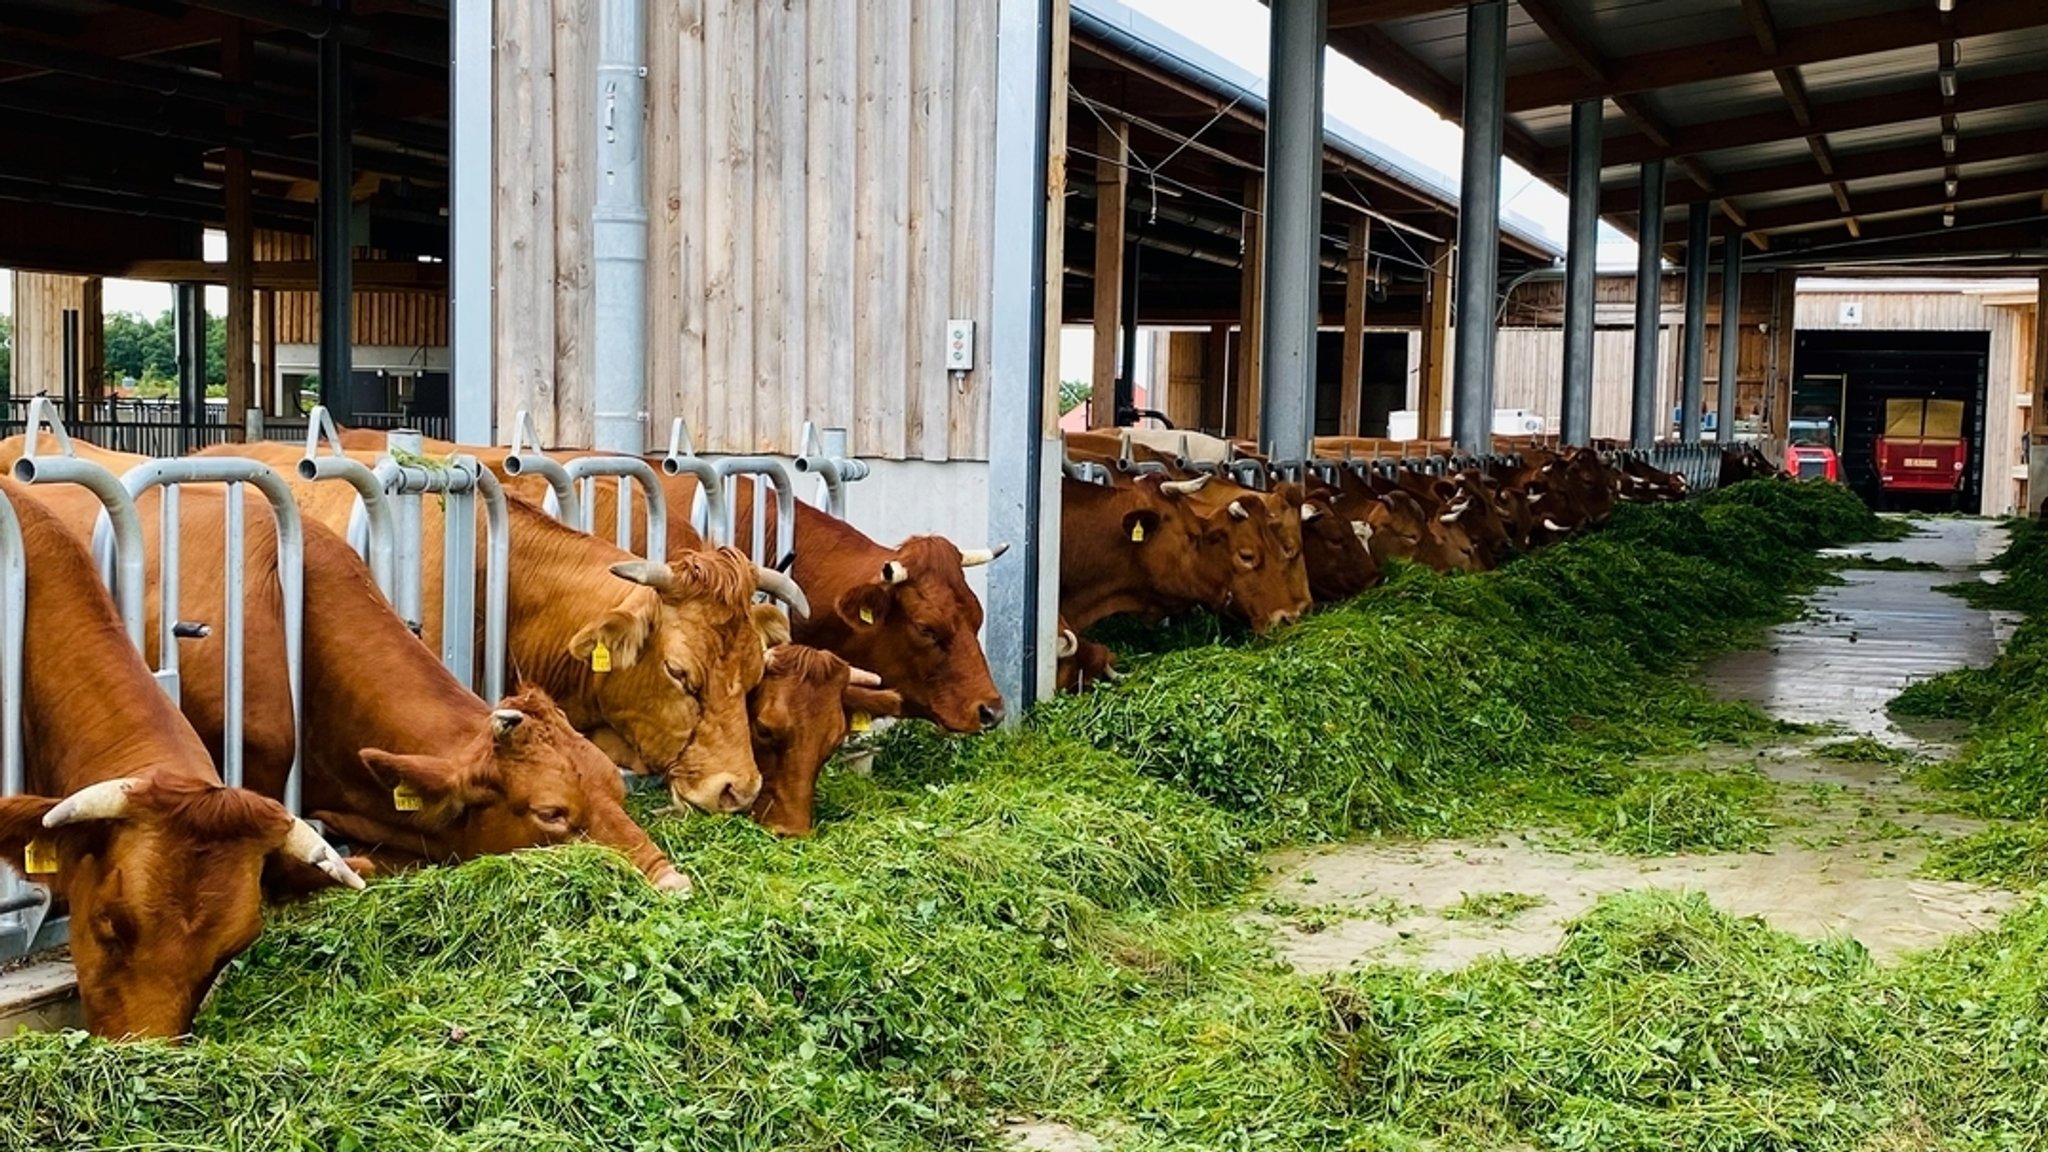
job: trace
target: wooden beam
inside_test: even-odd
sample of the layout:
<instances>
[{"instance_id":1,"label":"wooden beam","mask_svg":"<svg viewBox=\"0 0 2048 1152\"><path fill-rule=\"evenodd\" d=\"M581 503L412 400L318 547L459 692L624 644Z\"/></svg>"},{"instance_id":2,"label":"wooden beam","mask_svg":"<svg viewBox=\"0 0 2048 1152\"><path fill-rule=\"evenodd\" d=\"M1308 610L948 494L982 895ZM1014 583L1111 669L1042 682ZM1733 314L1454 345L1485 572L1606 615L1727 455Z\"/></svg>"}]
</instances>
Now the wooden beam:
<instances>
[{"instance_id":1,"label":"wooden beam","mask_svg":"<svg viewBox=\"0 0 2048 1152\"><path fill-rule=\"evenodd\" d=\"M1370 219L1357 218L1350 225L1345 266L1346 273L1344 319L1342 342L1338 435L1362 435L1362 385L1365 326L1369 285L1369 249L1371 226Z\"/></svg>"},{"instance_id":2,"label":"wooden beam","mask_svg":"<svg viewBox=\"0 0 2048 1152\"><path fill-rule=\"evenodd\" d=\"M1094 335L1089 427L1108 428L1116 426L1115 383L1121 363L1117 341L1122 314L1128 179L1128 125L1118 119L1099 124L1096 134L1096 203L1092 322ZM1135 339L1136 333L1127 333L1124 338Z\"/></svg>"},{"instance_id":3,"label":"wooden beam","mask_svg":"<svg viewBox=\"0 0 2048 1152\"><path fill-rule=\"evenodd\" d=\"M1064 314L1065 206L1068 178L1069 120L1067 95L1070 69L1071 21L1069 0L1052 0L1050 67L1047 90L1049 96L1047 153L1044 306L1044 358L1042 427L1049 435L1058 427L1059 413L1061 331Z\"/></svg>"},{"instance_id":4,"label":"wooden beam","mask_svg":"<svg viewBox=\"0 0 2048 1152\"><path fill-rule=\"evenodd\" d=\"M1228 374L1230 324L1219 321L1210 325L1204 349L1204 376L1200 422L1203 429L1220 434L1226 429L1228 418L1226 407L1226 397L1228 390Z\"/></svg>"},{"instance_id":5,"label":"wooden beam","mask_svg":"<svg viewBox=\"0 0 2048 1152\"><path fill-rule=\"evenodd\" d=\"M358 260L354 261L352 275L356 290L423 291L445 291L447 284L447 264L396 260ZM230 267L227 262L190 259L146 259L131 261L112 274L119 278L169 283L190 282L227 285ZM317 290L317 268L313 260L254 261L251 279L252 288L261 290L308 291Z\"/></svg>"},{"instance_id":6,"label":"wooden beam","mask_svg":"<svg viewBox=\"0 0 2048 1152\"><path fill-rule=\"evenodd\" d=\"M1858 194L1853 212L1838 198L1756 210L1750 213L1749 230L1771 232L1862 217L1940 211L1947 206L2028 196L2028 207L2033 209L2032 197L2048 190L2048 167L2040 167L1962 182L1956 197L1948 197L1942 183ZM1666 227L1666 241L1684 237L1683 224ZM1720 226L1715 234L1728 235L1733 230Z\"/></svg>"},{"instance_id":7,"label":"wooden beam","mask_svg":"<svg viewBox=\"0 0 2048 1152\"><path fill-rule=\"evenodd\" d=\"M1333 26L1328 38L1331 46L1419 101L1452 123L1462 123L1463 105L1461 88L1409 53L1377 27L1337 28ZM1540 171L1547 153L1528 133L1511 123L1503 123L1504 154L1533 171Z\"/></svg>"},{"instance_id":8,"label":"wooden beam","mask_svg":"<svg viewBox=\"0 0 2048 1152\"><path fill-rule=\"evenodd\" d=\"M1427 296L1422 331L1418 405L1419 409L1419 429L1424 439L1438 439L1444 436L1444 412L1449 377L1452 285L1450 271L1454 246L1447 243L1430 249L1432 266L1427 276Z\"/></svg>"},{"instance_id":9,"label":"wooden beam","mask_svg":"<svg viewBox=\"0 0 2048 1152\"><path fill-rule=\"evenodd\" d=\"M2034 436L2048 436L2048 404L2044 404L2044 397L2048 397L2048 269L2038 275L2033 336L2033 370L2031 375L2033 430Z\"/></svg>"},{"instance_id":10,"label":"wooden beam","mask_svg":"<svg viewBox=\"0 0 2048 1152\"><path fill-rule=\"evenodd\" d=\"M118 8L86 19L84 28L75 36L59 38L23 35L19 32L6 32L3 36L60 45L90 45L94 55L112 59L137 59L218 42L226 33L230 22L221 15L187 7L174 17ZM0 84L47 74L48 69L12 64L0 64Z\"/></svg>"},{"instance_id":11,"label":"wooden beam","mask_svg":"<svg viewBox=\"0 0 2048 1152\"><path fill-rule=\"evenodd\" d=\"M264 290L258 292L257 323L257 360L256 383L258 390L258 403L271 415L297 415L297 404L283 405L277 395L277 346L278 324L277 295L274 291Z\"/></svg>"},{"instance_id":12,"label":"wooden beam","mask_svg":"<svg viewBox=\"0 0 2048 1152\"><path fill-rule=\"evenodd\" d=\"M1255 173L1246 178L1244 189L1246 209L1244 216L1244 263L1241 274L1237 384L1234 397L1232 430L1236 435L1256 440L1259 434L1263 364L1262 359L1264 293L1264 179Z\"/></svg>"},{"instance_id":13,"label":"wooden beam","mask_svg":"<svg viewBox=\"0 0 2048 1152\"><path fill-rule=\"evenodd\" d=\"M1387 22L1461 9L1471 0L1328 0L1328 27L1335 29Z\"/></svg>"},{"instance_id":14,"label":"wooden beam","mask_svg":"<svg viewBox=\"0 0 2048 1152\"><path fill-rule=\"evenodd\" d=\"M1779 50L1775 21L1769 9L1767 0L1742 0L1743 11L1752 31L1752 35L1766 56L1775 56Z\"/></svg>"},{"instance_id":15,"label":"wooden beam","mask_svg":"<svg viewBox=\"0 0 2048 1152\"><path fill-rule=\"evenodd\" d=\"M226 393L228 425L241 430L246 411L260 400L255 388L254 342L253 223L249 153L233 146L225 152L225 232L228 258L227 307L225 327ZM247 79L251 43L246 25L238 20L221 42L221 76L226 82L239 84ZM225 110L225 124L232 130L242 127L242 112L232 105Z\"/></svg>"},{"instance_id":16,"label":"wooden beam","mask_svg":"<svg viewBox=\"0 0 2048 1152\"><path fill-rule=\"evenodd\" d=\"M1972 164L2048 154L2048 127L1958 138L1957 155L1952 160L1943 155L1936 136L1886 149L1846 154L1830 149L1831 172L1816 162L1806 161L1720 175L1720 195L1747 196L1826 186L1835 181L1851 182L1920 171L1940 171L1952 164ZM1614 186L1602 192L1602 215L1626 212L1637 202L1633 186ZM1684 204L1715 198L1693 182L1673 181L1669 191L1669 204Z\"/></svg>"},{"instance_id":17,"label":"wooden beam","mask_svg":"<svg viewBox=\"0 0 2048 1152\"><path fill-rule=\"evenodd\" d=\"M1568 105L1583 99L1601 98L1722 79L1784 67L1801 66L1935 44L1950 35L1966 38L1999 34L2048 25L2048 14L2037 0L1967 0L1953 14L1952 31L1932 4L1919 5L1878 16L1864 16L1779 31L1777 53L1765 54L1750 35L1644 53L1611 61L1611 78L1603 82L1589 81L1577 67L1565 66L1510 79L1506 107L1510 113Z\"/></svg>"},{"instance_id":18,"label":"wooden beam","mask_svg":"<svg viewBox=\"0 0 2048 1152\"><path fill-rule=\"evenodd\" d=\"M2048 68L1973 79L1962 85L1952 109L1945 105L1935 85L1918 81L1909 89L1811 106L1811 124L1801 124L1787 109L1674 128L1670 147L1659 147L1640 134L1611 137L1603 147L1603 164L1612 167L1631 166L1647 160L1799 139L1812 134L1830 135L1939 118L1946 114L1992 110L2048 100ZM1556 176L1569 169L1566 149L1545 150L1534 171Z\"/></svg>"}]
</instances>

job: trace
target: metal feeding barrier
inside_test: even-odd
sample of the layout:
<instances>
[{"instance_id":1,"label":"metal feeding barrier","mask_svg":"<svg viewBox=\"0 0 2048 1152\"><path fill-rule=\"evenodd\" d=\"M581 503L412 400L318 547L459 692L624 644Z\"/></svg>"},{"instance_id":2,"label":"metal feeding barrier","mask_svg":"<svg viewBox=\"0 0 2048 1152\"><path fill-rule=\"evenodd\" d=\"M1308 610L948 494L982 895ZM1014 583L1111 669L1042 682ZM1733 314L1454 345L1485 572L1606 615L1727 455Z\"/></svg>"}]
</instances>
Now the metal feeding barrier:
<instances>
[{"instance_id":1,"label":"metal feeding barrier","mask_svg":"<svg viewBox=\"0 0 2048 1152\"><path fill-rule=\"evenodd\" d=\"M795 492L793 476L780 460L765 456L728 456L713 461L697 456L685 422L678 416L672 423L669 449L661 464L668 475L691 475L697 478L702 499L701 509L693 509L693 520L708 543L718 546L737 546L736 497L739 483L752 483L751 530L746 551L756 564L786 572L795 552ZM774 547L768 547L766 503L761 490L763 483L773 487L778 516L775 526ZM842 506L845 477L836 460L828 462L835 480L841 487Z\"/></svg>"},{"instance_id":2,"label":"metal feeding barrier","mask_svg":"<svg viewBox=\"0 0 2048 1152\"><path fill-rule=\"evenodd\" d=\"M27 789L21 714L25 688L23 658L26 623L26 553L18 521L10 500L0 493L0 798L18 796ZM17 875L11 868L0 867L0 958L11 959L42 947L55 946L60 940L39 941L52 900L50 891Z\"/></svg>"},{"instance_id":3,"label":"metal feeding barrier","mask_svg":"<svg viewBox=\"0 0 2048 1152\"><path fill-rule=\"evenodd\" d=\"M510 476L538 476L549 485L543 500L543 511L560 521L588 534L594 534L596 484L601 477L615 477L618 483L615 541L619 548L656 560L666 559L666 493L652 467L639 458L623 456L584 457L564 464L540 452L529 411L516 412L513 438L504 466ZM646 508L645 551L636 551L632 544L631 493L637 485Z\"/></svg>"},{"instance_id":4,"label":"metal feeding barrier","mask_svg":"<svg viewBox=\"0 0 2048 1152\"><path fill-rule=\"evenodd\" d=\"M826 511L836 519L846 519L846 485L868 477L869 464L849 456L849 438L846 428L828 428L820 432L814 422L806 421L801 427L799 435L799 452L794 463L798 473L815 473L819 478L819 492L823 495ZM675 431L683 431L678 418ZM672 452L677 439L672 433Z\"/></svg>"},{"instance_id":5,"label":"metal feeding barrier","mask_svg":"<svg viewBox=\"0 0 2048 1152\"><path fill-rule=\"evenodd\" d=\"M509 515L503 490L495 475L470 455L459 454L444 462L427 463L419 431L400 429L387 435L387 454L375 470L387 478L385 492L394 509L394 578L398 596L393 605L410 624L422 620L420 499L429 493L443 498L443 576L441 662L455 678L492 703L503 697L507 646L510 545ZM480 687L476 664L476 498L484 499L487 557L485 566L484 645Z\"/></svg>"}]
</instances>

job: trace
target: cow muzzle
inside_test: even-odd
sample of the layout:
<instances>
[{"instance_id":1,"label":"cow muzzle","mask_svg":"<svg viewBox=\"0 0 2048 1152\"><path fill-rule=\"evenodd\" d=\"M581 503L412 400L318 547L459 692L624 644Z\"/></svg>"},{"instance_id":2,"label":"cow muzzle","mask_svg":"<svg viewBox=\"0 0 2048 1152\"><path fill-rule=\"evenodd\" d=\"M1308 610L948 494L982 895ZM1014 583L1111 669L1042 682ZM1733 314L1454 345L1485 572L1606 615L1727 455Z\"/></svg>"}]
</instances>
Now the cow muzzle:
<instances>
[{"instance_id":1,"label":"cow muzzle","mask_svg":"<svg viewBox=\"0 0 2048 1152\"><path fill-rule=\"evenodd\" d=\"M759 774L745 775L720 771L690 782L672 778L670 782L671 799L679 807L693 807L706 812L725 814L748 811L762 788Z\"/></svg>"}]
</instances>

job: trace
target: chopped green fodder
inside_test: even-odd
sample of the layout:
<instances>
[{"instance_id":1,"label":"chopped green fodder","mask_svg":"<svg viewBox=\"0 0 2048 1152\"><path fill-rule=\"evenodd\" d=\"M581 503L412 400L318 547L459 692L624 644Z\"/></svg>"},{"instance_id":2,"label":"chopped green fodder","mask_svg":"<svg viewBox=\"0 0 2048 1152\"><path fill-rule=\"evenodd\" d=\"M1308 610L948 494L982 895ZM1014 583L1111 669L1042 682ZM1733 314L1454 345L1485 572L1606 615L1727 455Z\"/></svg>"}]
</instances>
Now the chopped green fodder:
<instances>
[{"instance_id":1,"label":"chopped green fodder","mask_svg":"<svg viewBox=\"0 0 2048 1152\"><path fill-rule=\"evenodd\" d=\"M262 938L229 967L186 1046L106 1044L74 1034L0 1040L0 1149L775 1149L855 1152L992 1147L995 1117L1049 1115L1141 1149L1572 1146L1856 1149L1909 1116L1972 1148L2042 1130L2043 916L2030 912L1934 973L1874 974L1854 947L1802 945L1670 896L1606 902L1580 925L1562 956L1435 979L1385 972L1318 982L1277 967L1260 930L1238 920L1266 845L1372 830L1555 824L1612 832L1630 852L1741 842L1746 777L1638 769L1627 758L1770 730L1754 711L1714 703L1676 678L1686 659L1787 611L1787 594L1826 575L1809 550L1876 529L1828 487L1759 483L1665 509L1624 509L1613 529L1671 546L1653 557L1574 540L1483 578L1404 571L1387 587L1278 636L1138 656L1125 683L1048 706L1022 730L963 740L900 724L878 740L874 776L826 773L814 838L779 842L745 820L659 813L657 794L635 794L634 811L699 888L687 902L657 894L612 855L588 846L529 852L391 878L273 914ZM1696 517L1739 538L1689 539Z\"/></svg>"},{"instance_id":2,"label":"chopped green fodder","mask_svg":"<svg viewBox=\"0 0 2048 1152\"><path fill-rule=\"evenodd\" d=\"M1920 871L1929 876L2018 889L2034 888L2048 880L2048 822L2030 821L2006 825L1998 825L1969 836L1936 844Z\"/></svg>"},{"instance_id":3,"label":"chopped green fodder","mask_svg":"<svg viewBox=\"0 0 2048 1152\"><path fill-rule=\"evenodd\" d=\"M1590 831L1601 845L1611 851L1633 855L1660 855L1693 851L1726 852L1751 850L1767 843L1774 825L1769 817L1772 784L1758 773L1676 771L1646 773L1615 798L1610 808L1595 811L1597 822Z\"/></svg>"},{"instance_id":4,"label":"chopped green fodder","mask_svg":"<svg viewBox=\"0 0 2048 1152\"><path fill-rule=\"evenodd\" d=\"M1898 556L1876 557L1864 555L1829 558L1830 566L1839 570L1883 571L1896 572L1929 571L1942 571L1944 566L1931 561L1913 560Z\"/></svg>"},{"instance_id":5,"label":"chopped green fodder","mask_svg":"<svg viewBox=\"0 0 2048 1152\"><path fill-rule=\"evenodd\" d=\"M1813 748L1814 756L1841 762L1887 765L1903 765L1915 759L1909 751L1885 743L1867 734L1850 739L1828 742Z\"/></svg>"},{"instance_id":6,"label":"chopped green fodder","mask_svg":"<svg viewBox=\"0 0 2048 1152\"><path fill-rule=\"evenodd\" d=\"M1482 921L1500 923L1512 921L1523 913L1548 904L1548 898L1539 895L1507 891L1493 892L1465 893L1457 904L1445 909L1441 914L1444 919L1456 921Z\"/></svg>"}]
</instances>

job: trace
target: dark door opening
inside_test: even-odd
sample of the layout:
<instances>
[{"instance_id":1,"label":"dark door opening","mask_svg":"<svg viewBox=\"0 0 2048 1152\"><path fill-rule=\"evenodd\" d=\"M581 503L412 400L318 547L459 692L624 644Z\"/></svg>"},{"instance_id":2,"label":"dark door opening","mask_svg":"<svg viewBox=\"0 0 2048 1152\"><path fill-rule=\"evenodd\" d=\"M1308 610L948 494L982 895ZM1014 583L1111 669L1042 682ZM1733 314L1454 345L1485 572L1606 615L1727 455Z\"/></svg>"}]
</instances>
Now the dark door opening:
<instances>
[{"instance_id":1,"label":"dark door opening","mask_svg":"<svg viewBox=\"0 0 2048 1152\"><path fill-rule=\"evenodd\" d=\"M1981 505L1984 425L1988 374L1989 332L1861 331L1798 332L1792 418L1795 427L1809 425L1830 435L1840 462L1842 480L1875 508L1883 510L1975 510ZM1945 401L1962 403L1961 432L1966 441L1961 486L1953 492L1906 491L1885 481L1878 466L1877 443L1886 432L1888 412L1896 414L1903 402Z\"/></svg>"}]
</instances>

